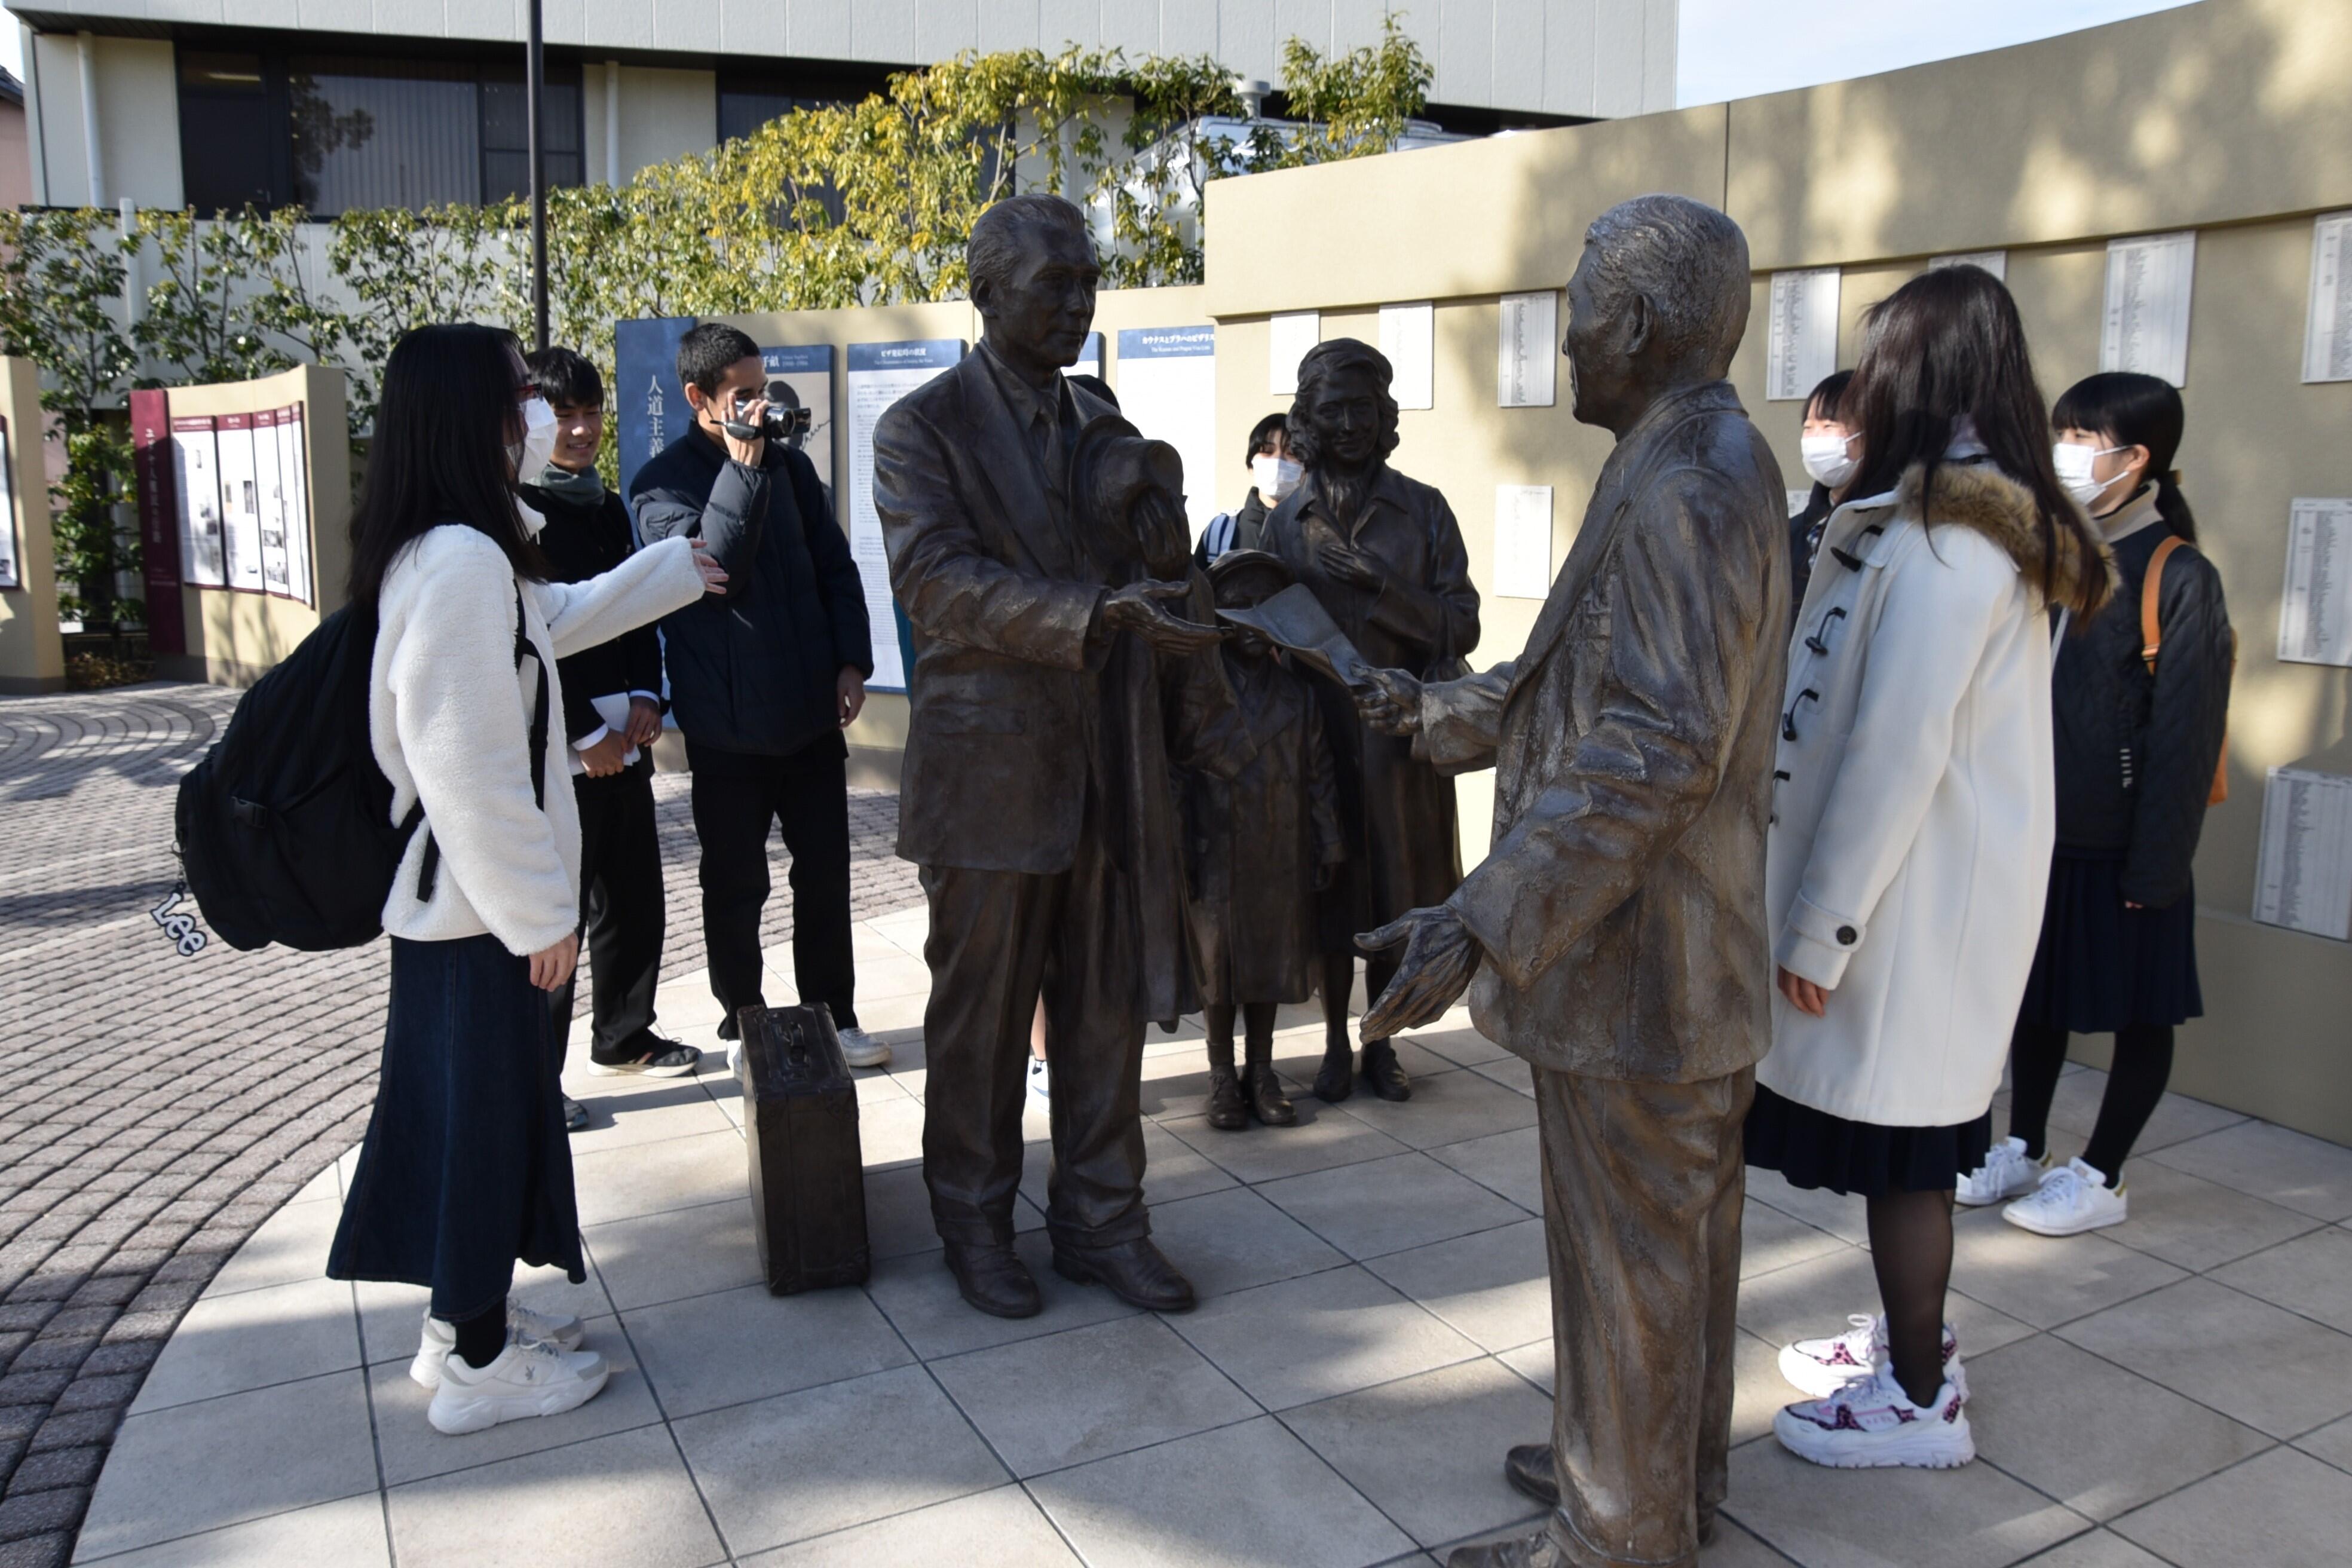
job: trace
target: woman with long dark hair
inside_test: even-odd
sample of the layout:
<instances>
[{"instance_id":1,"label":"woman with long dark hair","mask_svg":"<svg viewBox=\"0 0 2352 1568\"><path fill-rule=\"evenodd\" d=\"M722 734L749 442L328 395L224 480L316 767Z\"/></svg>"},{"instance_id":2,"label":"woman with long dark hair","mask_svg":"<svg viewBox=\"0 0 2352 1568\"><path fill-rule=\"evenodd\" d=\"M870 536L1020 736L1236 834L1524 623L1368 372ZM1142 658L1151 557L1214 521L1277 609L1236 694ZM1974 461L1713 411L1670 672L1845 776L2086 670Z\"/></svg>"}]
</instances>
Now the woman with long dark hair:
<instances>
[{"instance_id":1,"label":"woman with long dark hair","mask_svg":"<svg viewBox=\"0 0 2352 1568\"><path fill-rule=\"evenodd\" d=\"M428 1415L436 1430L457 1433L575 1407L602 1388L607 1370L573 1318L550 1318L508 1301L514 1263L562 1266L574 1282L585 1278L546 993L563 984L576 964L580 830L565 765L556 660L690 604L726 574L683 539L653 544L606 574L576 584L550 584L516 485L545 465L556 426L509 332L480 325L432 325L405 334L388 359L369 463L352 519L352 603L376 624L369 702L373 754L394 786L393 820L424 810L383 911L391 947L391 988L379 1092L328 1263L330 1277L426 1285L432 1293L411 1375L436 1393Z\"/></svg>"},{"instance_id":2,"label":"woman with long dark hair","mask_svg":"<svg viewBox=\"0 0 2352 1568\"><path fill-rule=\"evenodd\" d=\"M2122 372L2096 374L2072 386L2053 410L2059 477L2091 515L2113 552L2120 583L2115 598L2070 641L2053 673L2057 834L2039 944L2011 1044L2012 1098L2009 1134L1958 1186L1960 1203L1988 1205L2024 1193L2002 1211L2008 1222L2042 1235L2066 1237L2123 1222L2129 1212L2121 1167L2167 1088L2176 1026L2202 1013L2194 943L2193 858L2221 758L2234 646L2219 573L2195 547L2196 521L2172 469L2186 418L2179 392L2158 377ZM2089 1142L2081 1155L2053 1168L2047 1145L2048 1117L2072 1032L2115 1036L2110 1072Z\"/></svg>"},{"instance_id":3,"label":"woman with long dark hair","mask_svg":"<svg viewBox=\"0 0 2352 1568\"><path fill-rule=\"evenodd\" d=\"M1982 1161L2011 1026L2027 977L2053 835L2050 712L2051 608L2094 615L2110 592L2104 547L2053 472L2045 411L2013 301L1984 270L1962 265L1916 277L1868 313L1864 348L1840 409L1861 450L1847 500L1831 517L1791 645L1767 881L1780 994L1746 1131L1748 1163L1779 1171L1793 1185L1864 1195L1883 1316L1855 1318L1853 1332L1785 1347L1782 1372L1813 1398L1780 1411L1775 1433L1796 1454L1827 1466L1952 1466L1973 1458L1958 1348L1944 1322L1956 1182Z\"/></svg>"}]
</instances>

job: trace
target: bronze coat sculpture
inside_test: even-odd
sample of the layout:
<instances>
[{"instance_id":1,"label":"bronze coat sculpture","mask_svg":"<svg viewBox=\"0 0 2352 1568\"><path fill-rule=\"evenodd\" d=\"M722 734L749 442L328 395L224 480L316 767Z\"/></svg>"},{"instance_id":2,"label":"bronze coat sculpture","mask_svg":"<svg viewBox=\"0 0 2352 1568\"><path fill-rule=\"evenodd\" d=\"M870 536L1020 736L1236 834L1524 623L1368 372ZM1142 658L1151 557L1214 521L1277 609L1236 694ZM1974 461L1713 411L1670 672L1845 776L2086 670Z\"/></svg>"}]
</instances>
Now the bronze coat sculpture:
<instances>
[{"instance_id":1,"label":"bronze coat sculpture","mask_svg":"<svg viewBox=\"0 0 2352 1568\"><path fill-rule=\"evenodd\" d=\"M1429 1022L1469 985L1476 1026L1536 1068L1558 1363L1552 1453L1514 1451L1514 1480L1559 1498L1547 1535L1454 1553L1454 1568L1506 1564L1691 1564L1726 1491L1742 1198L1741 1125L1769 1035L1771 963L1762 887L1788 611L1784 494L1776 463L1723 377L1746 324L1749 285L1745 238L1727 216L1681 197L1650 196L1615 207L1593 224L1569 293L1576 416L1617 434L1578 536L1520 658L1480 676L1428 686L1386 672L1365 710L1441 765L1497 768L1493 849L1451 898L1363 939L1408 945L1394 985L1365 1019L1366 1033Z\"/></svg>"}]
</instances>

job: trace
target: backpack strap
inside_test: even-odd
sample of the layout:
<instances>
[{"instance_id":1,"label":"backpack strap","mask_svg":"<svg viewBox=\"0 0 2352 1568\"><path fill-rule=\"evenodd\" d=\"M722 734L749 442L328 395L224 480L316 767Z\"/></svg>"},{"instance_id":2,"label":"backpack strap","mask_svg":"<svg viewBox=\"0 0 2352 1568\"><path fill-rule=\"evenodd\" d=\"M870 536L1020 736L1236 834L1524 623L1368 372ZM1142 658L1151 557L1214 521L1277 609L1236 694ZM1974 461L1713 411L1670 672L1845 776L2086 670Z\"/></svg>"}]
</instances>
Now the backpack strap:
<instances>
[{"instance_id":1,"label":"backpack strap","mask_svg":"<svg viewBox=\"0 0 2352 1568\"><path fill-rule=\"evenodd\" d=\"M536 660L536 687L529 733L530 767L535 803L543 812L545 804L545 753L549 734L549 679L546 660ZM430 902L437 879L439 847L428 826L418 873L417 894L420 902ZM525 657L537 655L526 634L522 596L518 584L516 590L516 630L513 655L514 668L519 670ZM422 814L421 800L410 814L412 822Z\"/></svg>"},{"instance_id":2,"label":"backpack strap","mask_svg":"<svg viewBox=\"0 0 2352 1568\"><path fill-rule=\"evenodd\" d=\"M2162 632L2158 610L2162 573L2168 557L2185 542L2178 534L2168 534L2157 546L2146 569L2141 596L2140 619L2143 639L2141 656L2149 673L2154 674L2161 644Z\"/></svg>"}]
</instances>

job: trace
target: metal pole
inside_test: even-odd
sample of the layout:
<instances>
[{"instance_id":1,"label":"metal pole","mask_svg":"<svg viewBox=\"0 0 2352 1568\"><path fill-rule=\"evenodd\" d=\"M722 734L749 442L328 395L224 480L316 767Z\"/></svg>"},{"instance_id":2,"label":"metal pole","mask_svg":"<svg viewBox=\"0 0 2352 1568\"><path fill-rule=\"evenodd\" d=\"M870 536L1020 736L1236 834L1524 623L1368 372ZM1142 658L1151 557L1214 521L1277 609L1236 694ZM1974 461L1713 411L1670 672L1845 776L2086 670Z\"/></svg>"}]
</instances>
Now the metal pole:
<instances>
[{"instance_id":1,"label":"metal pole","mask_svg":"<svg viewBox=\"0 0 2352 1568\"><path fill-rule=\"evenodd\" d=\"M546 248L546 196L542 125L542 106L545 68L541 0L529 0L529 21L527 74L527 114L529 121L530 234L535 349L545 351L551 342Z\"/></svg>"}]
</instances>

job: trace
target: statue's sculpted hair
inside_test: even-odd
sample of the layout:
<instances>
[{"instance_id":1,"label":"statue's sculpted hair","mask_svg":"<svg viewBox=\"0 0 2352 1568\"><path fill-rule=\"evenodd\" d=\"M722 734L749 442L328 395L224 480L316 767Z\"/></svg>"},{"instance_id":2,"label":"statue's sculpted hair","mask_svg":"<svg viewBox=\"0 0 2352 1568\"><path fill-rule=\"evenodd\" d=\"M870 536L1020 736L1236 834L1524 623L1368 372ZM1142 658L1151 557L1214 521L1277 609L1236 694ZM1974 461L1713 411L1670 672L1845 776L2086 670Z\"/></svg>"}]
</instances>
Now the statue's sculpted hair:
<instances>
[{"instance_id":1,"label":"statue's sculpted hair","mask_svg":"<svg viewBox=\"0 0 2352 1568\"><path fill-rule=\"evenodd\" d=\"M1360 340L1343 338L1319 342L1303 356L1297 367L1295 399L1286 422L1286 437L1295 458L1309 468L1317 466L1318 455L1309 416L1312 396L1323 383L1339 374L1353 371L1364 372L1372 379L1380 412L1381 431L1377 452L1384 459L1400 445L1399 406L1391 392L1393 372L1390 362L1378 349Z\"/></svg>"},{"instance_id":2,"label":"statue's sculpted hair","mask_svg":"<svg viewBox=\"0 0 2352 1568\"><path fill-rule=\"evenodd\" d=\"M967 241L966 262L970 284L976 288L983 279L999 286L1008 283L1019 258L1024 231L1066 232L1092 247L1084 212L1065 198L1048 194L1026 194L1010 197L991 205L975 220Z\"/></svg>"},{"instance_id":3,"label":"statue's sculpted hair","mask_svg":"<svg viewBox=\"0 0 2352 1568\"><path fill-rule=\"evenodd\" d=\"M1586 238L1592 258L1591 282L1598 304L1606 310L1636 294L1649 300L1656 317L1663 347L1672 364L1714 378L1726 374L1745 331L1750 301L1749 255L1743 230L1723 212L1686 197L1652 194L1623 202L1603 213L1589 228Z\"/></svg>"}]
</instances>

